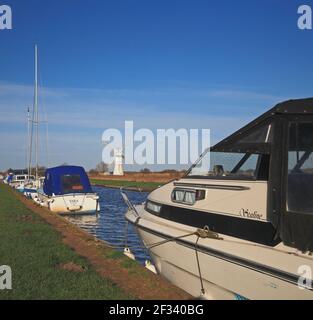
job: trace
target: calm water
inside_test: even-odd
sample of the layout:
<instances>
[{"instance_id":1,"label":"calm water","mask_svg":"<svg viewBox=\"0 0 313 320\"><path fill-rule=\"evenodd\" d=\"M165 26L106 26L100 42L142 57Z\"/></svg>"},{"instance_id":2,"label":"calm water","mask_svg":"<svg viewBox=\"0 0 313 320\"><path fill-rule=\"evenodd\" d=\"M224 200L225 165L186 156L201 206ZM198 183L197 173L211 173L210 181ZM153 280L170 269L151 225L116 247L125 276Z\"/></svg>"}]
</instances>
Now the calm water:
<instances>
[{"instance_id":1,"label":"calm water","mask_svg":"<svg viewBox=\"0 0 313 320\"><path fill-rule=\"evenodd\" d=\"M94 191L99 195L101 210L98 217L89 215L85 216L74 216L68 217L69 220L97 238L104 240L114 245L120 246L124 246L125 242L125 230L126 222L124 217L127 207L122 198L119 189L115 189L100 187L93 187ZM128 245L131 246L138 247L142 246L141 242L133 226L129 224L128 229ZM146 199L148 193L143 193L131 191L125 191L133 204L142 204ZM137 260L142 263L148 258L146 251L142 248L135 248L131 250L134 253Z\"/></svg>"}]
</instances>

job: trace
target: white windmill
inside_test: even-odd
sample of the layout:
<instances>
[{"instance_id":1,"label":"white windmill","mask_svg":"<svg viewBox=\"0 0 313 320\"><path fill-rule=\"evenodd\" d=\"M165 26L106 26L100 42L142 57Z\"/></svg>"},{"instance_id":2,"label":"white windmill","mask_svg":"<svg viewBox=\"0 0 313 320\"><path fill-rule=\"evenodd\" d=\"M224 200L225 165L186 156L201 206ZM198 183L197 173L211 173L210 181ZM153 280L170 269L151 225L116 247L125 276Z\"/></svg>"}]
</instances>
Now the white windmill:
<instances>
[{"instance_id":1,"label":"white windmill","mask_svg":"<svg viewBox=\"0 0 313 320\"><path fill-rule=\"evenodd\" d=\"M114 168L113 175L118 176L122 176L124 175L123 164L123 151L121 148L118 148L114 149Z\"/></svg>"}]
</instances>

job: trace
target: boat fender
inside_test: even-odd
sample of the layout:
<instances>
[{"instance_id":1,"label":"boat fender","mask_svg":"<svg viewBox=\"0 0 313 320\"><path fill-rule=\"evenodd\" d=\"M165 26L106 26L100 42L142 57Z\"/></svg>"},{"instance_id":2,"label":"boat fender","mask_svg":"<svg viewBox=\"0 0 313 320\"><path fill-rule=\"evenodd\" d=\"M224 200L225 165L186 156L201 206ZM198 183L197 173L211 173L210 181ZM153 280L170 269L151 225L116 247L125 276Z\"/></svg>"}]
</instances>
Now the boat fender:
<instances>
[{"instance_id":1,"label":"boat fender","mask_svg":"<svg viewBox=\"0 0 313 320\"><path fill-rule=\"evenodd\" d=\"M212 298L210 299L206 293L201 290L200 296L196 299L201 300L212 300Z\"/></svg>"},{"instance_id":2,"label":"boat fender","mask_svg":"<svg viewBox=\"0 0 313 320\"><path fill-rule=\"evenodd\" d=\"M145 266L147 269L155 274L157 274L157 271L155 266L153 266L155 265L150 262L152 261L146 260L145 262Z\"/></svg>"},{"instance_id":3,"label":"boat fender","mask_svg":"<svg viewBox=\"0 0 313 320\"><path fill-rule=\"evenodd\" d=\"M134 255L128 247L124 248L124 255L133 260L137 260L136 259Z\"/></svg>"}]
</instances>

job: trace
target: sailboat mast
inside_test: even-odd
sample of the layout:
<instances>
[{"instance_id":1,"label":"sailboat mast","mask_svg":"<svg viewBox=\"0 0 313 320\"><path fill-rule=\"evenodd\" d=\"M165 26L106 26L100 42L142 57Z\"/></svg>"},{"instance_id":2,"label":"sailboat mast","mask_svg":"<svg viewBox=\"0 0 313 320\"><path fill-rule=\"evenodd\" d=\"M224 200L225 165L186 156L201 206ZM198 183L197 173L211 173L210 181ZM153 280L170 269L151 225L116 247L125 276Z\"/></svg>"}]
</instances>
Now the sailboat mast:
<instances>
[{"instance_id":1,"label":"sailboat mast","mask_svg":"<svg viewBox=\"0 0 313 320\"><path fill-rule=\"evenodd\" d=\"M28 106L27 113L27 145L27 168L28 180L30 176L30 109Z\"/></svg>"},{"instance_id":2,"label":"sailboat mast","mask_svg":"<svg viewBox=\"0 0 313 320\"><path fill-rule=\"evenodd\" d=\"M36 146L35 150L36 164L36 182L38 179L38 158L39 138L39 123L38 104L38 54L37 45L35 45L35 103L36 127Z\"/></svg>"}]
</instances>

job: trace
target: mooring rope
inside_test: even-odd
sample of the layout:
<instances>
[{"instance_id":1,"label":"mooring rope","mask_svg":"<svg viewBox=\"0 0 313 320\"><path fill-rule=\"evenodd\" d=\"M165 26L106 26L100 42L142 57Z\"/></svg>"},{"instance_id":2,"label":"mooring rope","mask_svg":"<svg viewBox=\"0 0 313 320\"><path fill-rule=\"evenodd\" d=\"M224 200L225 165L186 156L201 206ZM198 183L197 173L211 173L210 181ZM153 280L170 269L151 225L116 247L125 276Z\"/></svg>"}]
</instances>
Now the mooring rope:
<instances>
[{"instance_id":1,"label":"mooring rope","mask_svg":"<svg viewBox=\"0 0 313 320\"><path fill-rule=\"evenodd\" d=\"M64 195L62 195L62 199L64 203L64 205L68 210L68 207L66 202L64 198Z\"/></svg>"},{"instance_id":2,"label":"mooring rope","mask_svg":"<svg viewBox=\"0 0 313 320\"><path fill-rule=\"evenodd\" d=\"M126 220L125 228L124 233L124 241L125 239L124 246L126 248L128 248L128 230L129 222Z\"/></svg>"},{"instance_id":3,"label":"mooring rope","mask_svg":"<svg viewBox=\"0 0 313 320\"><path fill-rule=\"evenodd\" d=\"M205 293L204 285L198 251L198 243L200 239L204 239L208 238L218 240L223 240L217 233L210 231L209 227L205 226L202 230L200 228L193 232L188 233L183 235L163 240L153 244L143 246L148 252L152 249L157 247L168 243L174 241L184 238L192 236L197 236L194 246L196 257L197 266L199 275L201 290L201 294L204 295ZM137 211L128 198L126 193L123 192L121 187L121 193L123 198L129 209L137 218L135 225L137 225L139 221L140 217ZM128 222L127 220L125 235L126 237L124 249L126 248L130 249L136 246L128 246ZM112 248L116 248L119 246L112 246ZM142 246L138 247L142 249Z\"/></svg>"},{"instance_id":4,"label":"mooring rope","mask_svg":"<svg viewBox=\"0 0 313 320\"><path fill-rule=\"evenodd\" d=\"M181 236L173 237L169 239L163 240L154 244L150 245L147 245L148 250L149 249L152 249L156 247L167 243L170 242L184 238L190 236L195 235L195 232L191 232L193 233L189 233Z\"/></svg>"},{"instance_id":5,"label":"mooring rope","mask_svg":"<svg viewBox=\"0 0 313 320\"><path fill-rule=\"evenodd\" d=\"M223 240L217 233L210 231L206 225L203 229L197 229L196 231L179 236L160 241L149 245L143 246L128 246L128 220L126 224L125 235L126 237L124 246L111 245L109 244L108 246L113 249L121 249L125 248L134 249L145 249L148 251L152 249L170 242L174 241L191 236L195 235L197 237L194 248L195 250L197 266L199 277L201 289L201 294L204 295L205 293L203 278L202 274L200 261L198 251L198 244L200 239L208 238L218 240Z\"/></svg>"},{"instance_id":6,"label":"mooring rope","mask_svg":"<svg viewBox=\"0 0 313 320\"><path fill-rule=\"evenodd\" d=\"M145 249L151 249L164 244L190 236L198 234L196 233L198 232L193 232L191 233L185 234L181 236L174 237L151 244L145 246ZM116 245L110 244L107 245L111 248L120 249L121 249L125 247L125 246ZM142 249L144 247L140 246L135 246L131 245L126 247L132 249L138 249L138 248ZM126 234L128 235L128 231L127 233L125 231L125 235ZM129 241L125 241L126 244Z\"/></svg>"},{"instance_id":7,"label":"mooring rope","mask_svg":"<svg viewBox=\"0 0 313 320\"><path fill-rule=\"evenodd\" d=\"M195 249L197 264L199 276L201 288L201 292L204 296L205 292L203 282L202 276L200 263L198 253L198 242L200 238L200 236L198 236L196 241L195 244Z\"/></svg>"}]
</instances>

